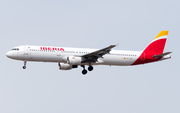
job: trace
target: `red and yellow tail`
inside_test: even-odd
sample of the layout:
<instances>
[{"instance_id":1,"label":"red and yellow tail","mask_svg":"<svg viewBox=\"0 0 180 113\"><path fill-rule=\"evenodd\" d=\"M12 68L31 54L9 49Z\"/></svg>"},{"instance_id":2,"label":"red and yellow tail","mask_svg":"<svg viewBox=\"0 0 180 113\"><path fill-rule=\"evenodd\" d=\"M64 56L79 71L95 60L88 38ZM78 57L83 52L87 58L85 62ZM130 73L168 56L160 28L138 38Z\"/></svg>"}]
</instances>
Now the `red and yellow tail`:
<instances>
[{"instance_id":1,"label":"red and yellow tail","mask_svg":"<svg viewBox=\"0 0 180 113\"><path fill-rule=\"evenodd\" d=\"M169 31L161 31L154 39L146 48L139 57L132 65L134 65L146 63L157 61L161 59L162 58L157 58L156 60L153 56L162 54L164 50L165 45L167 38L167 36Z\"/></svg>"},{"instance_id":2,"label":"red and yellow tail","mask_svg":"<svg viewBox=\"0 0 180 113\"><path fill-rule=\"evenodd\" d=\"M169 31L161 31L154 39L148 46L144 51L145 53L149 53L157 55L160 54L162 54L164 49L167 37Z\"/></svg>"}]
</instances>

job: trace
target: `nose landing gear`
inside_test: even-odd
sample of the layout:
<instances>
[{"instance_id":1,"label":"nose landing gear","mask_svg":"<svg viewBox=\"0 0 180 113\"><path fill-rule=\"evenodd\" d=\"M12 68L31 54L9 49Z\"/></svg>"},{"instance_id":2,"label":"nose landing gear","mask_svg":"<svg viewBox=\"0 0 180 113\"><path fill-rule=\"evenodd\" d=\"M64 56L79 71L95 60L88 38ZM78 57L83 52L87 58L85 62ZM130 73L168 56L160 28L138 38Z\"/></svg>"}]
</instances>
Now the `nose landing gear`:
<instances>
[{"instance_id":1,"label":"nose landing gear","mask_svg":"<svg viewBox=\"0 0 180 113\"><path fill-rule=\"evenodd\" d=\"M24 64L23 69L26 69L26 65L27 61L24 61Z\"/></svg>"}]
</instances>

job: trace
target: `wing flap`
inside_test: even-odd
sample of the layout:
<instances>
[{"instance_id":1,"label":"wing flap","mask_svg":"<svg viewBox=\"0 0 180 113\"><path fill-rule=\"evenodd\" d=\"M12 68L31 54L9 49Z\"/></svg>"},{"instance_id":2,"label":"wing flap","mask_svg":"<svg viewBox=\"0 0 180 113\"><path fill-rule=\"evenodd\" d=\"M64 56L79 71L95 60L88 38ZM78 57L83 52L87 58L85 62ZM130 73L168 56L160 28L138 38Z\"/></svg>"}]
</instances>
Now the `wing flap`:
<instances>
[{"instance_id":1,"label":"wing flap","mask_svg":"<svg viewBox=\"0 0 180 113\"><path fill-rule=\"evenodd\" d=\"M88 54L83 55L82 57L89 57L91 56L94 57L92 56L97 57L101 57L105 54L109 53L111 50L111 49L115 47L117 45L110 45L110 46L96 51L92 52Z\"/></svg>"},{"instance_id":2,"label":"wing flap","mask_svg":"<svg viewBox=\"0 0 180 113\"><path fill-rule=\"evenodd\" d=\"M110 52L112 48L113 48L117 45L111 45L107 47L96 51L92 52L88 54L86 54L80 57L83 57L84 61L83 59L83 63L88 62L96 62L98 58L103 58L103 54L104 55Z\"/></svg>"}]
</instances>

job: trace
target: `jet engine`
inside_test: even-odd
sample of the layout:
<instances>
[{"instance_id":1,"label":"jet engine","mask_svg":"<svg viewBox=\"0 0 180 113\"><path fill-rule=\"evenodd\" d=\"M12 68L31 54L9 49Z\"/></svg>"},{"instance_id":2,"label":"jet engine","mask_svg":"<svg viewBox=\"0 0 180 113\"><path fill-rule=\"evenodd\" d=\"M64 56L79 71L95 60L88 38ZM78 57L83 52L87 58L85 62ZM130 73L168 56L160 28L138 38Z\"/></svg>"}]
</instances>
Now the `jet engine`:
<instances>
[{"instance_id":1,"label":"jet engine","mask_svg":"<svg viewBox=\"0 0 180 113\"><path fill-rule=\"evenodd\" d=\"M69 56L68 58L67 56L67 63L73 65L77 65L81 63L82 59L82 57Z\"/></svg>"},{"instance_id":2,"label":"jet engine","mask_svg":"<svg viewBox=\"0 0 180 113\"><path fill-rule=\"evenodd\" d=\"M73 65L65 63L59 63L59 69L62 70L71 70L73 68L77 68L78 66L77 65Z\"/></svg>"}]
</instances>

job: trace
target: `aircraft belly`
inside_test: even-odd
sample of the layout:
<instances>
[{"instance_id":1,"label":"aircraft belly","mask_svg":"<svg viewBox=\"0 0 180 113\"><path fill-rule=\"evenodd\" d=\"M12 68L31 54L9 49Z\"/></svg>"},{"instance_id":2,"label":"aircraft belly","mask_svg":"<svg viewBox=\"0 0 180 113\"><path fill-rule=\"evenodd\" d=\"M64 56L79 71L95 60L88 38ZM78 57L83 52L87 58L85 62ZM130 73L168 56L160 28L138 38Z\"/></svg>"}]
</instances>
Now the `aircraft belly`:
<instances>
[{"instance_id":1,"label":"aircraft belly","mask_svg":"<svg viewBox=\"0 0 180 113\"><path fill-rule=\"evenodd\" d=\"M127 65L131 65L136 59L131 57L127 57L115 56L106 56L106 58L105 56L103 60L105 65L120 65L124 66Z\"/></svg>"}]
</instances>

